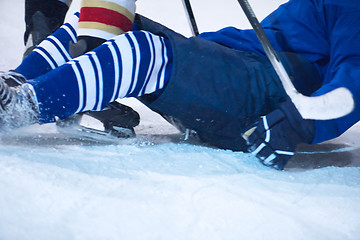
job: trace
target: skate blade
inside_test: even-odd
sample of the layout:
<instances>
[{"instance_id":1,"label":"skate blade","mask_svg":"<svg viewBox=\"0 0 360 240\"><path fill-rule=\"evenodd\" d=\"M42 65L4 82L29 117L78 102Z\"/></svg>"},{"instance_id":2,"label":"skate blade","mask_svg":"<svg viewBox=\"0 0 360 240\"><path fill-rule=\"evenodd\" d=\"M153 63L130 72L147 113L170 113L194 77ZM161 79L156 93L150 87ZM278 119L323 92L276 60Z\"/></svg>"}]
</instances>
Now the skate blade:
<instances>
[{"instance_id":1,"label":"skate blade","mask_svg":"<svg viewBox=\"0 0 360 240\"><path fill-rule=\"evenodd\" d=\"M136 136L133 129L118 127L120 126L112 126L110 129L105 127L102 122L88 115L83 114L79 115L77 115L65 120L58 120L56 124L57 130L61 133L66 135L71 138L77 138L81 140L92 141L98 143L104 143L106 144L113 143L115 144L122 140L132 138Z\"/></svg>"}]
</instances>

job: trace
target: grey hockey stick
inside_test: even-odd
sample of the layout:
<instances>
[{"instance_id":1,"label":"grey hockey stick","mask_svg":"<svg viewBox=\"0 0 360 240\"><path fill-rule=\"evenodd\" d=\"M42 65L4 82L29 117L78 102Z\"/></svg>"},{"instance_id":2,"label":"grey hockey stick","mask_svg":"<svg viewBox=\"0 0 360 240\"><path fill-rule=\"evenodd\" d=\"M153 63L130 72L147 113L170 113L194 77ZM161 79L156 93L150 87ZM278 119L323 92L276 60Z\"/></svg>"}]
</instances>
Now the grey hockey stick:
<instances>
[{"instance_id":1,"label":"grey hockey stick","mask_svg":"<svg viewBox=\"0 0 360 240\"><path fill-rule=\"evenodd\" d=\"M346 88L342 87L332 90L332 91L320 96L310 97L303 95L296 90L291 80L277 54L271 44L251 7L247 0L238 0L238 1L246 15L256 34L264 49L267 56L279 77L286 92L304 119L310 119L327 120L342 117L352 112L355 104L351 92Z\"/></svg>"},{"instance_id":2,"label":"grey hockey stick","mask_svg":"<svg viewBox=\"0 0 360 240\"><path fill-rule=\"evenodd\" d=\"M193 36L198 36L199 34L198 28L196 23L192 8L190 2L190 0L182 0L186 13L188 21L190 25L190 26Z\"/></svg>"}]
</instances>

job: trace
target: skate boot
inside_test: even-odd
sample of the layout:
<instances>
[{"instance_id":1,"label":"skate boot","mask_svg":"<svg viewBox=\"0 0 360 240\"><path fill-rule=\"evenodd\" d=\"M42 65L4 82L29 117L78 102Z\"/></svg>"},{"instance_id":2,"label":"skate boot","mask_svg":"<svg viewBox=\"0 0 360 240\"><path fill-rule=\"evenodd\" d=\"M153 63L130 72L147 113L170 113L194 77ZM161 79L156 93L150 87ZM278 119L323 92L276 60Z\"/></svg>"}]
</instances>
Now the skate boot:
<instances>
[{"instance_id":1,"label":"skate boot","mask_svg":"<svg viewBox=\"0 0 360 240\"><path fill-rule=\"evenodd\" d=\"M72 0L48 0L44 1L38 0L30 0L25 2L25 22L26 26L24 36L24 41L26 48L24 55L25 57L42 41L51 34L62 25Z\"/></svg>"},{"instance_id":2,"label":"skate boot","mask_svg":"<svg viewBox=\"0 0 360 240\"><path fill-rule=\"evenodd\" d=\"M88 111L81 113L75 114L64 120L57 120L56 125L59 131L70 136L76 135L82 138L92 139L109 140L116 138L128 138L135 137L135 133L134 128L139 124L140 120L139 114L130 107L116 102L111 102L102 111ZM29 125L38 121L38 112L36 100L31 85L27 84L24 76L14 71L10 71L8 72L0 72L0 96L1 100L0 107L0 129L3 128L14 129L25 125ZM16 114L16 111L12 112L15 114L5 114L7 105L13 95L16 96L25 96L30 97L32 103L31 107L35 112L31 117L24 115L28 121L14 121L11 119L21 118L22 115ZM29 106L28 101L24 101L24 97L18 97L17 99L18 105L24 103L23 109ZM18 106L13 110L21 110L22 106ZM15 105L9 103L9 106Z\"/></svg>"},{"instance_id":3,"label":"skate boot","mask_svg":"<svg viewBox=\"0 0 360 240\"><path fill-rule=\"evenodd\" d=\"M12 75L15 72L10 72L8 73L3 73L0 77L0 132L10 131L11 130L36 123L38 122L38 117L39 113L37 101L32 86L29 84L23 84L11 87L6 82L20 80Z\"/></svg>"},{"instance_id":4,"label":"skate boot","mask_svg":"<svg viewBox=\"0 0 360 240\"><path fill-rule=\"evenodd\" d=\"M25 51L23 55L24 58L32 52L36 47L41 42L54 31L55 27L50 27L49 24L51 21L51 19L45 17L43 13L39 11L38 11L36 12L35 12L31 19L31 23L32 29L28 29L26 33L25 34Z\"/></svg>"},{"instance_id":5,"label":"skate boot","mask_svg":"<svg viewBox=\"0 0 360 240\"><path fill-rule=\"evenodd\" d=\"M26 78L21 74L11 70L7 72L0 71L0 78L4 80L6 84L10 87L16 87L25 83L26 82Z\"/></svg>"},{"instance_id":6,"label":"skate boot","mask_svg":"<svg viewBox=\"0 0 360 240\"><path fill-rule=\"evenodd\" d=\"M47 17L42 11L37 11L31 16L30 21L26 26L26 31L24 35L25 47L25 51L23 55L24 58L31 53L34 48L38 45L47 37L60 27L63 23L64 18L66 13L65 9L60 9L59 16L51 17ZM65 8L66 5L60 2L58 3L64 5L62 8Z\"/></svg>"}]
</instances>

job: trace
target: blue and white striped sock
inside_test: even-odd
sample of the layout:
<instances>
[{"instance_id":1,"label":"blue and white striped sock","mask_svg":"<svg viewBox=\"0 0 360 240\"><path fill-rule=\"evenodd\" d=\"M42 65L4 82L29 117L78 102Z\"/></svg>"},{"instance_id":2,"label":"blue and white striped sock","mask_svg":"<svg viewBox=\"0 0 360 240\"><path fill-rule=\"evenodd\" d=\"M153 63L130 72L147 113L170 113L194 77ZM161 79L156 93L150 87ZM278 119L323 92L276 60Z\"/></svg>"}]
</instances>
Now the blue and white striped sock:
<instances>
[{"instance_id":1,"label":"blue and white striped sock","mask_svg":"<svg viewBox=\"0 0 360 240\"><path fill-rule=\"evenodd\" d=\"M164 87L167 83L170 77L172 62L172 53L170 44L168 39L143 31L135 31L123 34L111 39L92 51L75 59L71 60L46 74L34 79L31 83L34 87L39 104L41 122L48 122L53 121L55 116L63 119L75 113L91 110L101 110L110 102L114 102L117 98L132 97L137 97L154 92Z\"/></svg>"},{"instance_id":2,"label":"blue and white striped sock","mask_svg":"<svg viewBox=\"0 0 360 240\"><path fill-rule=\"evenodd\" d=\"M79 17L79 13L75 13L69 20L68 22L64 24L57 30L38 45L22 62L15 70L23 75L28 79L33 79L42 75L58 67L72 59L69 53L69 44L77 42L77 35L76 33L78 25Z\"/></svg>"}]
</instances>

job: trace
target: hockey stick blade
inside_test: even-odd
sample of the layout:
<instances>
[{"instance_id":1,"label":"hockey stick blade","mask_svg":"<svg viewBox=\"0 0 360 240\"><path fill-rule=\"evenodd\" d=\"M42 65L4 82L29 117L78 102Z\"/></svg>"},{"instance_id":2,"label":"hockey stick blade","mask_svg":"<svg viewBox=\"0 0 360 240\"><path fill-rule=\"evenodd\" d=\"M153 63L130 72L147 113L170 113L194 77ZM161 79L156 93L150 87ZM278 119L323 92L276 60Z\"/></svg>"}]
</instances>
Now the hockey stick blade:
<instances>
[{"instance_id":1,"label":"hockey stick blade","mask_svg":"<svg viewBox=\"0 0 360 240\"><path fill-rule=\"evenodd\" d=\"M313 96L311 97L305 96L297 91L289 77L285 69L280 60L276 55L272 56L273 53L271 51L266 55L270 55L269 59L278 75L287 94L290 98L298 110L301 115L304 119L308 119L327 120L342 117L352 112L354 108L355 103L351 92L347 88L343 87L338 88L331 91L325 94L318 96Z\"/></svg>"},{"instance_id":2,"label":"hockey stick blade","mask_svg":"<svg viewBox=\"0 0 360 240\"><path fill-rule=\"evenodd\" d=\"M301 115L305 119L324 120L328 120L342 117L352 112L355 104L352 94L346 87L341 87L322 95L318 96L308 97L303 95L296 91L296 94L288 94Z\"/></svg>"},{"instance_id":3,"label":"hockey stick blade","mask_svg":"<svg viewBox=\"0 0 360 240\"><path fill-rule=\"evenodd\" d=\"M328 120L342 117L352 112L355 105L352 94L346 87L341 87L322 95L311 97L305 96L297 91L276 52L273 48L271 44L251 7L247 0L238 0L238 1L255 32L264 49L266 55L270 61L280 79L283 86L286 92L304 119L324 120Z\"/></svg>"}]
</instances>

